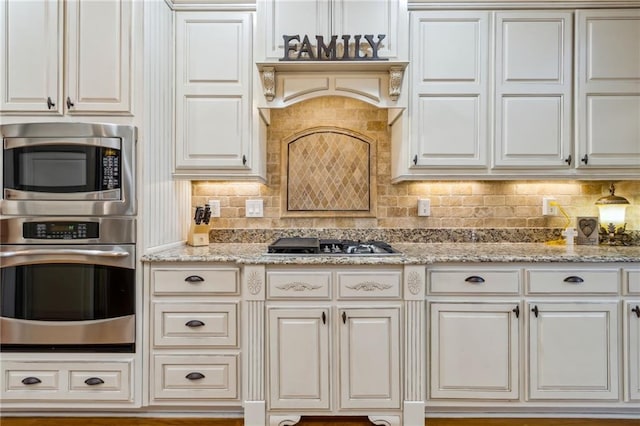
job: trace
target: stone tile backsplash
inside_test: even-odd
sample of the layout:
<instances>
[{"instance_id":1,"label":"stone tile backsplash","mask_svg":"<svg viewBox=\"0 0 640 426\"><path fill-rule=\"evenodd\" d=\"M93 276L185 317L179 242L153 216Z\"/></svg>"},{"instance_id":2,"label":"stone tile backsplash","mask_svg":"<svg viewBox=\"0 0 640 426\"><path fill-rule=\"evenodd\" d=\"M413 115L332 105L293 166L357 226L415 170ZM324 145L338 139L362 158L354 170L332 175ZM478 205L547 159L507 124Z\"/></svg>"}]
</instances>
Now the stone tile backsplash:
<instances>
[{"instance_id":1,"label":"stone tile backsplash","mask_svg":"<svg viewBox=\"0 0 640 426\"><path fill-rule=\"evenodd\" d=\"M597 216L596 199L608 194L609 181L441 181L390 183L390 139L387 126L387 111L353 99L334 97L327 97L306 101L284 109L272 109L267 146L267 184L235 182L193 182L192 205L202 205L210 199L221 200L221 217L212 219L211 229L266 229L294 230L302 228L369 230L412 229L427 230L458 229L497 230L509 228L515 231L536 228L544 230L540 235L557 235L557 229L565 227L566 221L563 216L545 217L541 215L542 197L553 195L571 218L571 226L575 226L575 216ZM377 200L375 217L287 217L281 214L282 199L281 182L282 140L311 127L334 126L358 132L377 142L376 169L376 186ZM640 181L616 181L616 194L627 198L631 204L627 211L627 229L640 231ZM264 217L247 219L245 215L245 199L260 198L264 200ZM431 217L417 217L417 202L418 198L429 198L431 202Z\"/></svg>"}]
</instances>

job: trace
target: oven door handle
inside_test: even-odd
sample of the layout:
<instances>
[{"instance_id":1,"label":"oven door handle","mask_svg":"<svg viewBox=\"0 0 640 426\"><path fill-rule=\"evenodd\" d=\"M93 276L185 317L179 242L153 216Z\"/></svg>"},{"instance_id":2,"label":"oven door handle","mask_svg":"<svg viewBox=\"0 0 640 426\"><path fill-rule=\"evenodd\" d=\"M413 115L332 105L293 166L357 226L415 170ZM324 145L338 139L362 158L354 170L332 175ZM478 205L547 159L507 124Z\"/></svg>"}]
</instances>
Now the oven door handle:
<instances>
[{"instance_id":1,"label":"oven door handle","mask_svg":"<svg viewBox=\"0 0 640 426\"><path fill-rule=\"evenodd\" d=\"M20 256L28 256L57 255L55 256L64 255L76 255L113 258L123 258L129 256L129 252L122 250L113 250L109 251L85 249L73 249L58 248L54 249L31 249L0 252L0 258L8 258Z\"/></svg>"}]
</instances>

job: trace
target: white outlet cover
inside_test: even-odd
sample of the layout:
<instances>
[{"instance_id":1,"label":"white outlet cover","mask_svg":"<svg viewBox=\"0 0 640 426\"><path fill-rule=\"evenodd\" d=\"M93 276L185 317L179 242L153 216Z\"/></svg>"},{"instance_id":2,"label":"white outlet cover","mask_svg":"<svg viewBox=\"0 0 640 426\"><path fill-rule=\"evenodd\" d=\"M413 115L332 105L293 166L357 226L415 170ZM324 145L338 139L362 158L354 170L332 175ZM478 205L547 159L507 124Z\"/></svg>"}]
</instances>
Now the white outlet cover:
<instances>
[{"instance_id":1,"label":"white outlet cover","mask_svg":"<svg viewBox=\"0 0 640 426\"><path fill-rule=\"evenodd\" d=\"M554 202L557 200L553 197L543 197L542 210L542 215L545 216L554 216L558 215L558 208L556 205L552 205L552 202Z\"/></svg>"},{"instance_id":2,"label":"white outlet cover","mask_svg":"<svg viewBox=\"0 0 640 426\"><path fill-rule=\"evenodd\" d=\"M220 209L221 209L219 200L208 200L208 205L209 203L211 213L211 217L220 217L221 213Z\"/></svg>"},{"instance_id":3,"label":"white outlet cover","mask_svg":"<svg viewBox=\"0 0 640 426\"><path fill-rule=\"evenodd\" d=\"M418 216L430 216L430 200L428 199L419 199L418 202Z\"/></svg>"}]
</instances>

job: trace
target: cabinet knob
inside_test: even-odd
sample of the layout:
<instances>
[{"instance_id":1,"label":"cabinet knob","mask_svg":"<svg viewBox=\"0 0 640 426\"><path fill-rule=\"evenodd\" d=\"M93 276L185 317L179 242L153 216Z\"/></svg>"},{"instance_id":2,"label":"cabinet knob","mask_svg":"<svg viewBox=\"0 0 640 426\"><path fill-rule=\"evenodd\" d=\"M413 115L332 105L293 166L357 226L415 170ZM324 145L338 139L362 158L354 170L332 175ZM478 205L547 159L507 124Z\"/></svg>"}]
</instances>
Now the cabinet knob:
<instances>
[{"instance_id":1,"label":"cabinet knob","mask_svg":"<svg viewBox=\"0 0 640 426\"><path fill-rule=\"evenodd\" d=\"M326 324L326 313L324 312L322 312L322 320L323 324Z\"/></svg>"},{"instance_id":2,"label":"cabinet knob","mask_svg":"<svg viewBox=\"0 0 640 426\"><path fill-rule=\"evenodd\" d=\"M205 377L202 373L196 372L191 372L185 376L186 379L191 380L197 380L204 379Z\"/></svg>"},{"instance_id":3,"label":"cabinet knob","mask_svg":"<svg viewBox=\"0 0 640 426\"><path fill-rule=\"evenodd\" d=\"M581 160L586 166L588 163L588 161L589 159L587 154L585 154L581 159Z\"/></svg>"},{"instance_id":4,"label":"cabinet knob","mask_svg":"<svg viewBox=\"0 0 640 426\"><path fill-rule=\"evenodd\" d=\"M245 155L243 155L242 158L242 164L245 165L246 165L247 161L247 159Z\"/></svg>"},{"instance_id":5,"label":"cabinet knob","mask_svg":"<svg viewBox=\"0 0 640 426\"><path fill-rule=\"evenodd\" d=\"M185 322L185 326L192 328L194 328L201 327L205 325L205 323L199 320L191 320L186 323Z\"/></svg>"},{"instance_id":6,"label":"cabinet knob","mask_svg":"<svg viewBox=\"0 0 640 426\"><path fill-rule=\"evenodd\" d=\"M638 318L640 318L640 308L637 304L635 307L630 310L635 313Z\"/></svg>"},{"instance_id":7,"label":"cabinet knob","mask_svg":"<svg viewBox=\"0 0 640 426\"><path fill-rule=\"evenodd\" d=\"M196 275L193 275L186 277L184 281L190 283L204 282L205 281L203 277Z\"/></svg>"},{"instance_id":8,"label":"cabinet knob","mask_svg":"<svg viewBox=\"0 0 640 426\"><path fill-rule=\"evenodd\" d=\"M532 311L537 319L537 316L538 318L539 312L537 305L533 305L535 306L531 309L531 313Z\"/></svg>"},{"instance_id":9,"label":"cabinet knob","mask_svg":"<svg viewBox=\"0 0 640 426\"><path fill-rule=\"evenodd\" d=\"M570 154L564 161L569 165L571 165L572 161L572 157Z\"/></svg>"},{"instance_id":10,"label":"cabinet knob","mask_svg":"<svg viewBox=\"0 0 640 426\"><path fill-rule=\"evenodd\" d=\"M414 156L412 162L413 160L414 165L417 165L418 160L418 156L416 155Z\"/></svg>"},{"instance_id":11,"label":"cabinet knob","mask_svg":"<svg viewBox=\"0 0 640 426\"><path fill-rule=\"evenodd\" d=\"M480 284L485 282L484 278L477 276L473 275L475 276L470 276L465 279L466 282L474 284Z\"/></svg>"},{"instance_id":12,"label":"cabinet knob","mask_svg":"<svg viewBox=\"0 0 640 426\"><path fill-rule=\"evenodd\" d=\"M520 311L519 306L517 306L511 311L515 313L517 319L518 318L519 318Z\"/></svg>"},{"instance_id":13,"label":"cabinet knob","mask_svg":"<svg viewBox=\"0 0 640 426\"><path fill-rule=\"evenodd\" d=\"M74 104L71 100L70 97L67 97L66 102L67 108L70 109L74 106Z\"/></svg>"},{"instance_id":14,"label":"cabinet knob","mask_svg":"<svg viewBox=\"0 0 640 426\"><path fill-rule=\"evenodd\" d=\"M98 385L100 384L104 384L104 380L100 379L102 378L94 377L92 377L85 380L84 383L90 386Z\"/></svg>"},{"instance_id":15,"label":"cabinet knob","mask_svg":"<svg viewBox=\"0 0 640 426\"><path fill-rule=\"evenodd\" d=\"M41 381L39 378L35 377L25 377L21 382L25 385L33 385L41 383Z\"/></svg>"},{"instance_id":16,"label":"cabinet knob","mask_svg":"<svg viewBox=\"0 0 640 426\"><path fill-rule=\"evenodd\" d=\"M569 276L564 279L564 282L576 284L579 284L584 282L584 279L578 276Z\"/></svg>"},{"instance_id":17,"label":"cabinet knob","mask_svg":"<svg viewBox=\"0 0 640 426\"><path fill-rule=\"evenodd\" d=\"M343 310L342 315L343 324L346 324L347 316L345 310L344 312Z\"/></svg>"},{"instance_id":18,"label":"cabinet knob","mask_svg":"<svg viewBox=\"0 0 640 426\"><path fill-rule=\"evenodd\" d=\"M55 108L55 104L52 100L51 97L48 97L47 100L47 105L49 110L53 108L54 106Z\"/></svg>"}]
</instances>

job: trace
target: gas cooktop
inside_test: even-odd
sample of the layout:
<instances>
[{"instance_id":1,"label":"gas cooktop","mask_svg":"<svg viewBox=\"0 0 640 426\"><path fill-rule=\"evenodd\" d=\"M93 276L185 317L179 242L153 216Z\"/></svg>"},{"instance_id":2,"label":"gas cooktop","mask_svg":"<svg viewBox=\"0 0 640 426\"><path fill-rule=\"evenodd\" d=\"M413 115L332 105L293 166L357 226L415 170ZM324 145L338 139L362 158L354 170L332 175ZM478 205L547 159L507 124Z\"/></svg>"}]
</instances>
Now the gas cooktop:
<instances>
[{"instance_id":1,"label":"gas cooktop","mask_svg":"<svg viewBox=\"0 0 640 426\"><path fill-rule=\"evenodd\" d=\"M268 246L268 254L298 255L397 255L401 254L394 249L390 244L382 241L361 241L334 239L326 239L295 237L280 238Z\"/></svg>"}]
</instances>

